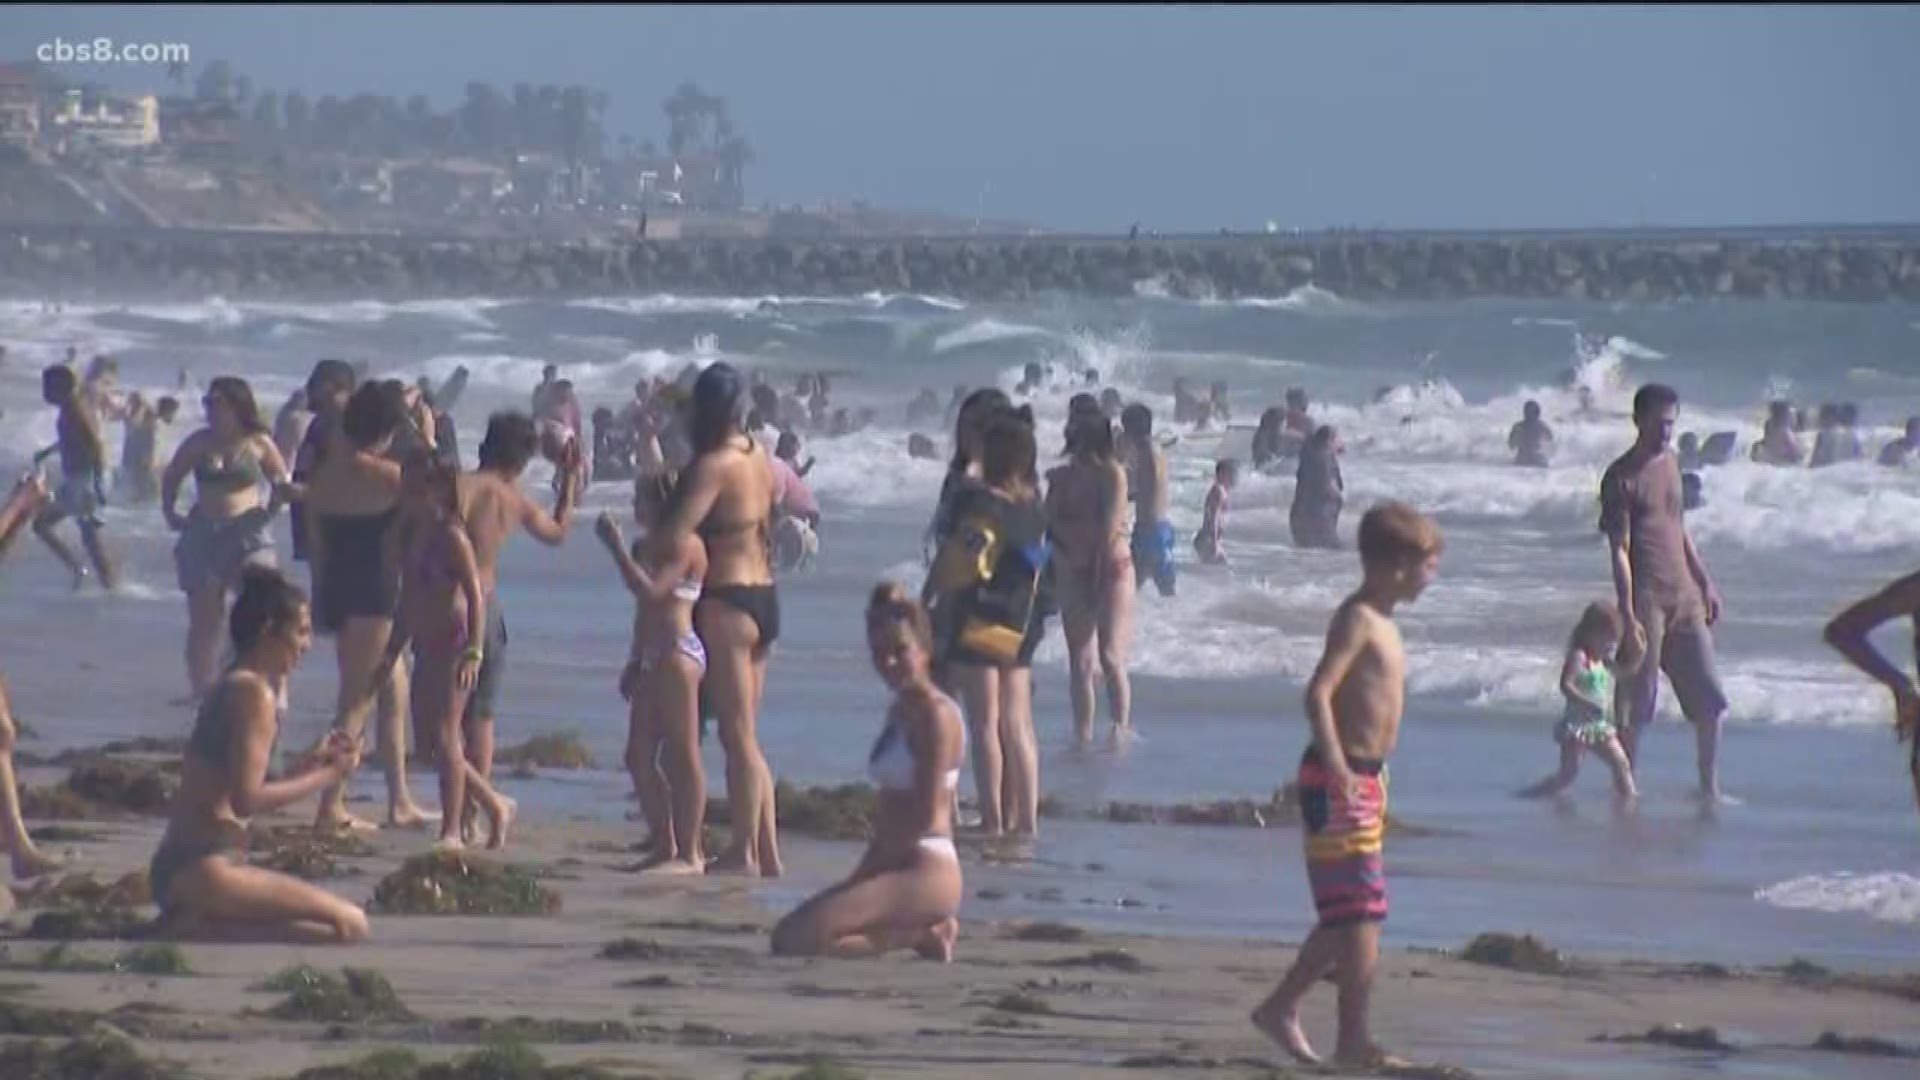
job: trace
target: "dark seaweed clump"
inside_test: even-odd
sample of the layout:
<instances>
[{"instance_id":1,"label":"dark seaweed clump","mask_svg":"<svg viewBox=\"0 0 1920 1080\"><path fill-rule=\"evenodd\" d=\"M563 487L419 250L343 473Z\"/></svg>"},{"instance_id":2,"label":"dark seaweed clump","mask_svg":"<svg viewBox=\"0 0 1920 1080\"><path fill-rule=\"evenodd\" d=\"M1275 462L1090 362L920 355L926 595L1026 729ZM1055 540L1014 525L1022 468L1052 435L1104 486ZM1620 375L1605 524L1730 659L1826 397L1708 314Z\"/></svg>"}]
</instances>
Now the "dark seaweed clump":
<instances>
[{"instance_id":1,"label":"dark seaweed clump","mask_svg":"<svg viewBox=\"0 0 1920 1080\"><path fill-rule=\"evenodd\" d=\"M113 759L98 759L75 766L64 785L72 792L93 804L141 814L164 814L172 801L175 782L154 765Z\"/></svg>"},{"instance_id":2,"label":"dark seaweed clump","mask_svg":"<svg viewBox=\"0 0 1920 1080\"><path fill-rule=\"evenodd\" d=\"M520 867L497 864L465 851L440 851L409 858L401 867L380 881L368 909L376 914L533 916L556 914L561 908L561 895L542 886L533 872Z\"/></svg>"},{"instance_id":3,"label":"dark seaweed clump","mask_svg":"<svg viewBox=\"0 0 1920 1080\"><path fill-rule=\"evenodd\" d=\"M1475 936L1460 956L1468 962L1531 974L1566 976L1576 974L1579 969L1559 952L1530 935L1517 935L1501 932L1489 932Z\"/></svg>"},{"instance_id":4,"label":"dark seaweed clump","mask_svg":"<svg viewBox=\"0 0 1920 1080\"><path fill-rule=\"evenodd\" d=\"M123 1038L103 1033L90 1033L61 1043L19 1041L0 1046L0 1076L16 1080L180 1080L183 1074L174 1067L143 1058L133 1044Z\"/></svg>"},{"instance_id":5,"label":"dark seaweed clump","mask_svg":"<svg viewBox=\"0 0 1920 1080\"><path fill-rule=\"evenodd\" d=\"M1129 974L1140 974L1152 969L1148 965L1130 952L1123 949L1096 950L1085 955L1043 962L1038 966L1063 969L1078 968L1088 968L1106 970Z\"/></svg>"},{"instance_id":6,"label":"dark seaweed clump","mask_svg":"<svg viewBox=\"0 0 1920 1080\"><path fill-rule=\"evenodd\" d=\"M1084 939L1087 933L1079 927L1053 922L1042 921L1021 925L1008 932L1006 937L1011 940L1026 942L1057 943L1075 943Z\"/></svg>"},{"instance_id":7,"label":"dark seaweed clump","mask_svg":"<svg viewBox=\"0 0 1920 1080\"><path fill-rule=\"evenodd\" d=\"M520 744L500 750L494 755L497 765L508 769L527 770L538 768L580 770L596 768L596 760L577 734L571 732L539 734Z\"/></svg>"},{"instance_id":8,"label":"dark seaweed clump","mask_svg":"<svg viewBox=\"0 0 1920 1080\"><path fill-rule=\"evenodd\" d=\"M877 808L877 793L870 785L850 784L832 787L816 786L800 788L781 780L776 786L776 800L782 829L820 839L851 841L860 841L868 838ZM710 824L730 825L729 807L723 800L711 800L707 819Z\"/></svg>"},{"instance_id":9,"label":"dark seaweed clump","mask_svg":"<svg viewBox=\"0 0 1920 1080\"><path fill-rule=\"evenodd\" d=\"M424 1063L410 1050L384 1050L349 1063L314 1067L301 1072L291 1080L628 1080L598 1067L583 1065L561 1066L546 1064L539 1054L523 1043L507 1042L467 1054L448 1062Z\"/></svg>"},{"instance_id":10,"label":"dark seaweed clump","mask_svg":"<svg viewBox=\"0 0 1920 1080\"><path fill-rule=\"evenodd\" d=\"M293 987L285 1000L263 1012L267 1016L280 1020L342 1023L397 1021L411 1019L413 1015L400 999L385 976L374 970L346 967L339 978L309 968L286 981Z\"/></svg>"}]
</instances>

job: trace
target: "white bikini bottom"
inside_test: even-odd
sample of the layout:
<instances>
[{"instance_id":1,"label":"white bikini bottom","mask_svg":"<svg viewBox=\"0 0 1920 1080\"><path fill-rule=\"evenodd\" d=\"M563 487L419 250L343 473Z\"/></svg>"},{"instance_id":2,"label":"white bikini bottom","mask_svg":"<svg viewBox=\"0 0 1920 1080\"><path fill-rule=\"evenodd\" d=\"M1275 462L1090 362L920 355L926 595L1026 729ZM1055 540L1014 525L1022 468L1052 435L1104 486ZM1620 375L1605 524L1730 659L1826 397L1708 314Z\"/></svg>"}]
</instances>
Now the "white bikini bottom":
<instances>
[{"instance_id":1,"label":"white bikini bottom","mask_svg":"<svg viewBox=\"0 0 1920 1080\"><path fill-rule=\"evenodd\" d=\"M929 836L920 838L917 843L921 849L934 854L943 856L958 863L958 856L957 849L952 839L948 837Z\"/></svg>"}]
</instances>

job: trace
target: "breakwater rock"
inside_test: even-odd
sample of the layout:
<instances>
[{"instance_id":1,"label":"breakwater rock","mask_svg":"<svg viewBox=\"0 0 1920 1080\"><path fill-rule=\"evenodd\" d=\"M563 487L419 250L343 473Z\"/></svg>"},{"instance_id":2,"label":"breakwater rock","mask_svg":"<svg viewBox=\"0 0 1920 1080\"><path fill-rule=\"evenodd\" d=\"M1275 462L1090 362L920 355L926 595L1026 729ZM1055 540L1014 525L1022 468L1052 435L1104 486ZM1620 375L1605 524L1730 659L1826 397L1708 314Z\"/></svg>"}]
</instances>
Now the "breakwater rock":
<instances>
[{"instance_id":1,"label":"breakwater rock","mask_svg":"<svg viewBox=\"0 0 1920 1080\"><path fill-rule=\"evenodd\" d=\"M1145 292L1187 299L1281 297L1309 285L1355 300L1503 298L1650 300L1715 298L1920 301L1920 236L1911 231L1773 234L1378 234L1342 233L1137 239L1059 237L856 240L683 240L501 241L391 236L262 234L72 227L0 228L0 296L16 299L157 296L291 297L580 296L668 292L693 295L804 296L915 293L967 299L1020 299L1046 293L1125 297Z\"/></svg>"}]
</instances>

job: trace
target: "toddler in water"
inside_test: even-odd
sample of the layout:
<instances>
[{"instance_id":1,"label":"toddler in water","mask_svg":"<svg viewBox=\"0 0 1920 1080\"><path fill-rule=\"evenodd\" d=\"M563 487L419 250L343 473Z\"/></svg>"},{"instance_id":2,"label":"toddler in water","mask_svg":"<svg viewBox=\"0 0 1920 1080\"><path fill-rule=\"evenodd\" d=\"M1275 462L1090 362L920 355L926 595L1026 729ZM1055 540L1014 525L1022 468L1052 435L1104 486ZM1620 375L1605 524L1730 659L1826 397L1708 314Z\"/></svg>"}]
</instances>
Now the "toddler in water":
<instances>
[{"instance_id":1,"label":"toddler in water","mask_svg":"<svg viewBox=\"0 0 1920 1080\"><path fill-rule=\"evenodd\" d=\"M607 547L637 603L631 657L620 679L620 694L631 704L626 759L643 815L651 831L646 869L665 875L704 874L705 860L700 844L707 795L699 754L699 688L707 666L706 649L693 628L692 609L700 598L708 563L705 545L696 534L687 533L668 550L649 540L638 541L630 552L612 515L601 514L595 532ZM664 473L636 478L634 509L637 524L650 531L668 515L677 477Z\"/></svg>"},{"instance_id":2,"label":"toddler in water","mask_svg":"<svg viewBox=\"0 0 1920 1080\"><path fill-rule=\"evenodd\" d=\"M1594 752L1605 760L1613 772L1616 794L1623 800L1633 799L1637 794L1630 763L1619 740L1614 720L1614 671L1607 658L1613 654L1621 634L1621 618L1613 604L1597 602L1588 605L1570 639L1560 679L1560 688L1567 701L1565 711L1554 732L1562 752L1558 772L1521 792L1522 798L1546 798L1562 792L1576 779L1582 749Z\"/></svg>"},{"instance_id":3,"label":"toddler in water","mask_svg":"<svg viewBox=\"0 0 1920 1080\"><path fill-rule=\"evenodd\" d=\"M1227 561L1222 550L1224 527L1229 507L1230 493L1237 483L1238 463L1233 459L1224 459L1216 462L1215 479L1206 496L1203 513L1203 522L1193 541L1194 549L1203 563L1221 565Z\"/></svg>"}]
</instances>

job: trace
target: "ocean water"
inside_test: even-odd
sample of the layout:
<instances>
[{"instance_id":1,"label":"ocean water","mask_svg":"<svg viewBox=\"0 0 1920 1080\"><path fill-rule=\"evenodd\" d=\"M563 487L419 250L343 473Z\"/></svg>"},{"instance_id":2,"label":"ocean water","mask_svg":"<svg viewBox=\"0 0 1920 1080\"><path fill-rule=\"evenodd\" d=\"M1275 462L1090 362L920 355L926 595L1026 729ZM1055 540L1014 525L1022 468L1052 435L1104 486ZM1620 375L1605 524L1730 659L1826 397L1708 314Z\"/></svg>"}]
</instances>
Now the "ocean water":
<instances>
[{"instance_id":1,"label":"ocean water","mask_svg":"<svg viewBox=\"0 0 1920 1080\"><path fill-rule=\"evenodd\" d=\"M1176 302L1146 285L1132 300L965 304L938 297L481 299L412 302L65 305L0 301L0 465L15 469L52 438L53 414L37 402L37 369L71 346L120 358L125 386L197 400L176 381L245 374L271 414L319 356L344 356L403 377L473 372L456 414L469 462L489 410L524 406L543 364L560 363L589 406L621 404L636 379L724 358L788 383L802 372L832 372L835 404L879 409L876 428L808 445L826 521L820 563L781 582L785 624L760 727L778 775L804 784L857 778L885 697L866 660L858 606L877 575L914 580L942 465L906 457L905 402L921 388L1015 384L1028 361L1052 364L1057 384L1035 396L1044 452L1056 447L1067 400L1087 376L1170 414L1172 379L1230 384L1233 427L1181 435L1170 455L1182 575L1177 599L1142 593L1133 652L1140 741L1119 753L1068 747L1064 657L1057 627L1035 664L1044 790L1072 803L1263 797L1289 778L1307 734L1299 700L1332 608L1359 577L1355 554L1293 551L1285 533L1292 478L1248 475L1234 498L1226 569L1194 567L1188 546L1216 456L1244 453L1257 412L1297 385L1347 440L1348 542L1360 508L1392 496L1434 513L1449 539L1439 582L1404 617L1411 685L1403 745L1393 765L1395 812L1434 833L1391 840L1392 941L1453 946L1483 928L1529 929L1578 952L1765 963L1802 955L1860 966L1911 966L1920 956L1920 832L1884 695L1820 645L1821 623L1847 600L1911 568L1920 530L1920 475L1858 463L1815 472L1734 464L1710 471L1691 528L1728 604L1719 633L1721 671L1733 703L1724 747L1726 786L1743 802L1704 816L1691 802L1693 743L1670 701L1647 747L1642 807L1624 819L1612 813L1604 770L1591 762L1565 804L1522 802L1511 793L1553 768L1559 651L1583 603L1611 595L1594 499L1600 472L1632 439L1626 411L1634 385L1657 378L1682 392L1682 430L1739 432L1743 453L1770 396L1862 402L1870 455L1920 406L1920 315L1905 305L1492 303L1360 304L1317 290L1237 303ZM108 525L136 583L123 598L69 597L64 573L29 536L9 561L0 594L0 658L20 709L56 745L186 730L179 649L186 617L157 511L114 506ZM1294 833L1049 823L1029 862L968 862L971 891L991 887L1006 898L970 901L973 915L1035 914L1155 932L1300 935L1312 920ZM557 552L523 540L507 551L502 588L514 632L501 739L571 727L615 764L626 717L614 689L631 613L600 548L583 532ZM630 809L624 776L611 770L514 784L532 813L618 819ZM1553 469L1509 466L1504 435L1528 398L1540 401L1560 443ZM323 643L294 682L291 738L319 732L332 694L332 653ZM852 854L803 844L790 877L764 889L776 907L849 867ZM585 512L625 511L623 484L592 489ZM1568 370L1593 394L1589 413L1560 385ZM1883 644L1908 656L1904 629Z\"/></svg>"}]
</instances>

